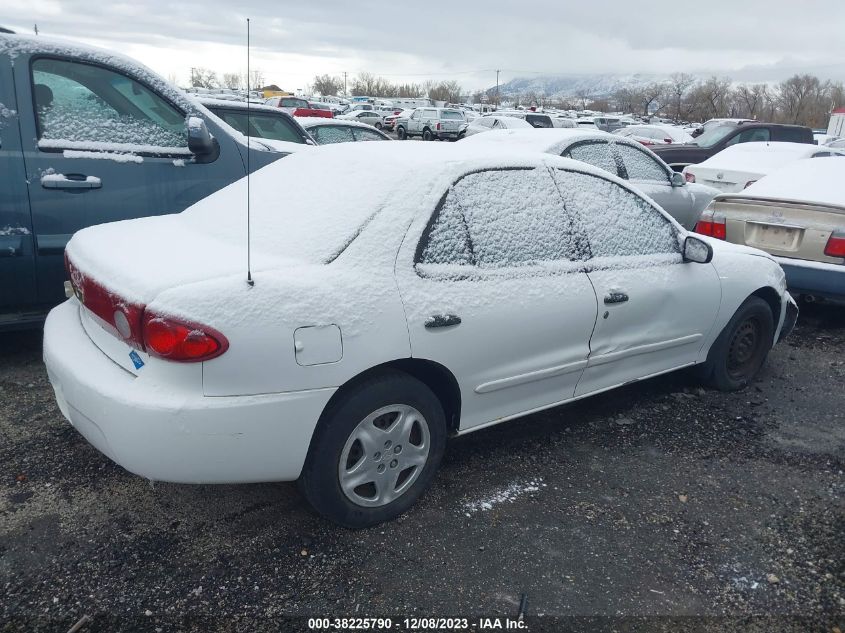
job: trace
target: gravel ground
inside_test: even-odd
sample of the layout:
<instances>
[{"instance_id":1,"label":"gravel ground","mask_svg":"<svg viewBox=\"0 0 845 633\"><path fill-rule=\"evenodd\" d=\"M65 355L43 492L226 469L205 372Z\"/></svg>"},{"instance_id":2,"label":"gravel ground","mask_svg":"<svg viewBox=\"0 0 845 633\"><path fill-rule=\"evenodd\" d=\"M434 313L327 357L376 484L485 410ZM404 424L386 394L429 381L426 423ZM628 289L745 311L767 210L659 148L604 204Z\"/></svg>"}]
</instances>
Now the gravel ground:
<instances>
[{"instance_id":1,"label":"gravel ground","mask_svg":"<svg viewBox=\"0 0 845 633\"><path fill-rule=\"evenodd\" d=\"M568 616L530 620L531 630L825 631L845 630L845 389L845 309L806 305L794 334L775 349L756 384L737 394L699 390L688 373L669 375L453 440L432 491L398 521L364 531L341 530L311 514L293 484L194 486L150 483L124 471L88 445L59 414L41 362L39 333L0 336L0 631L65 631L85 613L93 618L81 631L229 631L304 630L305 624L284 624L283 615L516 615L521 597L527 596L529 616Z\"/></svg>"}]
</instances>

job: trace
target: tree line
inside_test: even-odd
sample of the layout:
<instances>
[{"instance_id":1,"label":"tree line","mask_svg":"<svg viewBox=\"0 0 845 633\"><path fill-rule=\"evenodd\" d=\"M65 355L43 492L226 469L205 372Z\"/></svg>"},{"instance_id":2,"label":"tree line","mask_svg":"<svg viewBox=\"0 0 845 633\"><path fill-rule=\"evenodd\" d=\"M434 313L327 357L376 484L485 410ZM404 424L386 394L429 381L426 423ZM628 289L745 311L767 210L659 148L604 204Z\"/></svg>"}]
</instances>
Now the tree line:
<instances>
[{"instance_id":1,"label":"tree line","mask_svg":"<svg viewBox=\"0 0 845 633\"><path fill-rule=\"evenodd\" d=\"M551 99L542 94L529 93L508 97L517 104L556 107L563 109L587 109L605 112L614 111L671 118L676 121L702 121L722 117L758 119L773 122L806 125L812 127L826 127L831 109L845 106L845 89L842 82L824 81L811 74L797 74L777 84L755 83L734 83L730 78L715 76L702 80L685 73L675 73L665 81L657 81L634 87L620 87L609 96L601 97L588 87L580 89L569 99Z\"/></svg>"}]
</instances>

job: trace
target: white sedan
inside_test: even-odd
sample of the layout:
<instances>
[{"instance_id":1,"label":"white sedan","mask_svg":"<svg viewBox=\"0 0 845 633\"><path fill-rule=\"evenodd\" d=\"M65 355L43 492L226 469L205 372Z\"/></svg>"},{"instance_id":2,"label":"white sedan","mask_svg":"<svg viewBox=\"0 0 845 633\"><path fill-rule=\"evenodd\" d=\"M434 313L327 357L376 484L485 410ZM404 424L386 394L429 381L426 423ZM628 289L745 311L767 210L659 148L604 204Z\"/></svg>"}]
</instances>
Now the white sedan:
<instances>
[{"instance_id":1,"label":"white sedan","mask_svg":"<svg viewBox=\"0 0 845 633\"><path fill-rule=\"evenodd\" d=\"M827 146L821 146L805 143L779 142L746 142L729 146L701 163L686 166L683 171L684 177L688 182L704 184L715 188L724 193L734 193L739 192L766 175L796 161L808 158L820 158L845 157L845 151Z\"/></svg>"},{"instance_id":2,"label":"white sedan","mask_svg":"<svg viewBox=\"0 0 845 633\"><path fill-rule=\"evenodd\" d=\"M618 129L614 133L624 137L631 138L644 145L655 145L678 144L692 143L694 139L691 135L687 133L681 128L667 125L632 125Z\"/></svg>"},{"instance_id":3,"label":"white sedan","mask_svg":"<svg viewBox=\"0 0 845 633\"><path fill-rule=\"evenodd\" d=\"M690 233L624 181L583 163L541 153L505 153L459 145L376 143L353 146L342 144L293 155L253 174L250 224L251 250L247 249L246 179L234 183L178 214L98 225L75 233L66 251L72 297L49 314L44 331L44 358L61 412L95 447L132 472L153 480L204 483L298 480L305 496L323 516L349 527L371 526L406 511L433 481L448 438L683 367L699 365L707 382L721 389L740 389L755 377L772 345L789 331L798 311L785 289L782 269L763 252ZM376 189L368 176L374 169L387 176Z\"/></svg>"}]
</instances>

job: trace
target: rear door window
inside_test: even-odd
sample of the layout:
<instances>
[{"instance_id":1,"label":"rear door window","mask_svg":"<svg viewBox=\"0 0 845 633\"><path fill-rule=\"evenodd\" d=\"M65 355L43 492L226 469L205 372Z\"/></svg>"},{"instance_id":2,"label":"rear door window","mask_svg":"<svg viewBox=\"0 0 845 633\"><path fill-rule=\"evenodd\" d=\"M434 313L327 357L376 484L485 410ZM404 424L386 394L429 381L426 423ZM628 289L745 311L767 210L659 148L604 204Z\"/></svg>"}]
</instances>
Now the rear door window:
<instances>
[{"instance_id":1,"label":"rear door window","mask_svg":"<svg viewBox=\"0 0 845 633\"><path fill-rule=\"evenodd\" d=\"M577 143L563 151L562 156L587 163L616 175L620 175L618 167L610 144L606 141L586 141Z\"/></svg>"},{"instance_id":2,"label":"rear door window","mask_svg":"<svg viewBox=\"0 0 845 633\"><path fill-rule=\"evenodd\" d=\"M257 114L253 112L249 113L221 108L211 110L229 125L243 134L249 133L250 136L304 144L305 140L293 124L283 117L262 113Z\"/></svg>"},{"instance_id":3,"label":"rear door window","mask_svg":"<svg viewBox=\"0 0 845 633\"><path fill-rule=\"evenodd\" d=\"M161 148L163 152L188 149L184 113L160 96L139 82L115 71L97 65L47 58L35 58L31 64L32 86L40 146L88 148L95 149L138 150L138 146Z\"/></svg>"},{"instance_id":4,"label":"rear door window","mask_svg":"<svg viewBox=\"0 0 845 633\"><path fill-rule=\"evenodd\" d=\"M379 141L387 140L376 131L363 128L354 128L353 133L356 141L360 142Z\"/></svg>"},{"instance_id":5,"label":"rear door window","mask_svg":"<svg viewBox=\"0 0 845 633\"><path fill-rule=\"evenodd\" d=\"M811 136L806 130L799 128L779 128L774 131L778 140L786 142L801 142L805 143L810 140Z\"/></svg>"},{"instance_id":6,"label":"rear door window","mask_svg":"<svg viewBox=\"0 0 845 633\"><path fill-rule=\"evenodd\" d=\"M330 126L316 126L310 129L312 135L319 144L330 144L355 141L351 128L347 126L328 125Z\"/></svg>"},{"instance_id":7,"label":"rear door window","mask_svg":"<svg viewBox=\"0 0 845 633\"><path fill-rule=\"evenodd\" d=\"M668 171L653 157L643 150L637 147L617 142L616 149L622 162L623 173L621 177L633 180L656 182L668 185L670 176Z\"/></svg>"}]
</instances>

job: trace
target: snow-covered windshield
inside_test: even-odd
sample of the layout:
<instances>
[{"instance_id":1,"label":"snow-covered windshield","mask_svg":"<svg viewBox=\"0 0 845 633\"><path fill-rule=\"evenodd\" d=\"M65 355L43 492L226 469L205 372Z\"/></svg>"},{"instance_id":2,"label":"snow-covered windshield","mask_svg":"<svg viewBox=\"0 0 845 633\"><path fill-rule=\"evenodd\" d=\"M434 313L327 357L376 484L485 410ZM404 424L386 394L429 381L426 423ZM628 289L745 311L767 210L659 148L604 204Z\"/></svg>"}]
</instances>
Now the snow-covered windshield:
<instances>
[{"instance_id":1,"label":"snow-covered windshield","mask_svg":"<svg viewBox=\"0 0 845 633\"><path fill-rule=\"evenodd\" d=\"M694 140L693 143L701 147L708 148L718 143L736 129L736 126L730 125L719 125L721 126L714 127L706 131Z\"/></svg>"}]
</instances>

